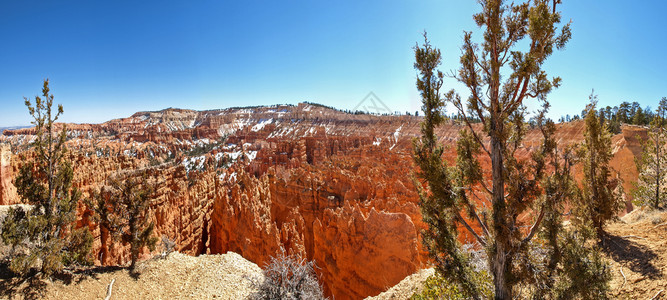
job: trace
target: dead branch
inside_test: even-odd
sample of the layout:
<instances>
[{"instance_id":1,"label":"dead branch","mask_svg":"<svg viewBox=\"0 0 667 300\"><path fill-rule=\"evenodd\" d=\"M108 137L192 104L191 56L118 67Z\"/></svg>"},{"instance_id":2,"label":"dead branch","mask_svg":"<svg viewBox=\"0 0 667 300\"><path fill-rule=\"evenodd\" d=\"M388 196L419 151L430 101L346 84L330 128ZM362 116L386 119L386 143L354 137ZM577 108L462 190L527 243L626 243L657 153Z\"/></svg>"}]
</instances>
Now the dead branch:
<instances>
[{"instance_id":1,"label":"dead branch","mask_svg":"<svg viewBox=\"0 0 667 300\"><path fill-rule=\"evenodd\" d=\"M115 277L114 280L113 278L110 284L109 283L107 294L105 300L109 300L111 298L112 290L113 285L115 281Z\"/></svg>"},{"instance_id":2,"label":"dead branch","mask_svg":"<svg viewBox=\"0 0 667 300\"><path fill-rule=\"evenodd\" d=\"M651 228L651 230L655 229L662 226L667 225L667 222L663 222L663 223L657 225Z\"/></svg>"},{"instance_id":3,"label":"dead branch","mask_svg":"<svg viewBox=\"0 0 667 300\"><path fill-rule=\"evenodd\" d=\"M651 300L657 299L657 297L665 290L660 290L657 294L650 299Z\"/></svg>"},{"instance_id":4,"label":"dead branch","mask_svg":"<svg viewBox=\"0 0 667 300\"><path fill-rule=\"evenodd\" d=\"M621 238L633 238L644 239L646 238L634 235L628 235L624 236L621 236Z\"/></svg>"},{"instance_id":5,"label":"dead branch","mask_svg":"<svg viewBox=\"0 0 667 300\"><path fill-rule=\"evenodd\" d=\"M619 290L622 289L625 284L626 284L627 280L627 279L624 273L623 272L622 268L624 267L622 266L620 266L620 272L624 279L624 281L620 288L619 289Z\"/></svg>"}]
</instances>

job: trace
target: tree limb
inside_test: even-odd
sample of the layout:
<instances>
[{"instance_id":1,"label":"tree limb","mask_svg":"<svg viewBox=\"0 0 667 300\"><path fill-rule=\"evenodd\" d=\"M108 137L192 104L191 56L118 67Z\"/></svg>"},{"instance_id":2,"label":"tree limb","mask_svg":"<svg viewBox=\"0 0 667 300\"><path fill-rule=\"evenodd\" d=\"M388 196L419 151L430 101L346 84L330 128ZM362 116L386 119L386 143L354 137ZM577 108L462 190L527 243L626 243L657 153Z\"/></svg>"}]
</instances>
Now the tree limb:
<instances>
[{"instance_id":1,"label":"tree limb","mask_svg":"<svg viewBox=\"0 0 667 300\"><path fill-rule=\"evenodd\" d=\"M532 239L539 228L541 226L539 226L545 214L545 210L544 206L543 206L537 220L536 221L531 228L529 234L522 240L522 244L526 244L527 243Z\"/></svg>"},{"instance_id":2,"label":"tree limb","mask_svg":"<svg viewBox=\"0 0 667 300\"><path fill-rule=\"evenodd\" d=\"M468 119L467 114L466 116L465 112L460 104L461 103L457 104L455 103L456 108L463 117L463 119L469 129L470 129L472 134L475 139L480 145L485 152L490 156L491 156L491 154L484 144L481 139L475 131Z\"/></svg>"},{"instance_id":3,"label":"tree limb","mask_svg":"<svg viewBox=\"0 0 667 300\"><path fill-rule=\"evenodd\" d=\"M477 234L467 222L463 218L457 210L456 215L456 217L457 221L458 221L465 226L465 227L477 240L482 246L486 247L486 240L482 237Z\"/></svg>"}]
</instances>

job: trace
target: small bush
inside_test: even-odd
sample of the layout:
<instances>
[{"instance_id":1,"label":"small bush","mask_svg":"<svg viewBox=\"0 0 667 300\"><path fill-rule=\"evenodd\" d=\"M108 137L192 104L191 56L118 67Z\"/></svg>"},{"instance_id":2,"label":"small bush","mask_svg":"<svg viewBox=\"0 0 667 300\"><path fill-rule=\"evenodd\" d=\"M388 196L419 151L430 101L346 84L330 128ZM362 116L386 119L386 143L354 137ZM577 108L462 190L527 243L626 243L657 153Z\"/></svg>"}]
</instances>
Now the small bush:
<instances>
[{"instance_id":1,"label":"small bush","mask_svg":"<svg viewBox=\"0 0 667 300\"><path fill-rule=\"evenodd\" d=\"M460 290L457 285L451 283L447 281L441 276L436 273L436 274L429 276L423 284L423 290L419 293L415 293L409 298L412 300L440 299L465 299L464 294Z\"/></svg>"},{"instance_id":2,"label":"small bush","mask_svg":"<svg viewBox=\"0 0 667 300\"><path fill-rule=\"evenodd\" d=\"M161 258L166 258L174 251L176 243L164 234L161 238L161 247L162 251L161 254Z\"/></svg>"},{"instance_id":3,"label":"small bush","mask_svg":"<svg viewBox=\"0 0 667 300\"><path fill-rule=\"evenodd\" d=\"M264 278L262 281L254 280L250 283L257 291L250 295L249 299L325 299L322 288L318 281L314 270L315 266L314 261L306 261L306 259L292 255L286 255L283 248L277 256L273 257L263 270Z\"/></svg>"},{"instance_id":4,"label":"small bush","mask_svg":"<svg viewBox=\"0 0 667 300\"><path fill-rule=\"evenodd\" d=\"M434 275L429 276L423 283L423 289L419 292L413 294L410 299L413 300L438 299L470 299L471 297L457 284L449 281L436 271ZM471 244L466 244L461 247L469 260L469 264L472 269L470 273L472 275L471 280L478 287L482 297L487 298L491 298L493 294L493 287L491 275L485 270L488 270L488 258L485 250L480 248L476 249L475 245Z\"/></svg>"}]
</instances>

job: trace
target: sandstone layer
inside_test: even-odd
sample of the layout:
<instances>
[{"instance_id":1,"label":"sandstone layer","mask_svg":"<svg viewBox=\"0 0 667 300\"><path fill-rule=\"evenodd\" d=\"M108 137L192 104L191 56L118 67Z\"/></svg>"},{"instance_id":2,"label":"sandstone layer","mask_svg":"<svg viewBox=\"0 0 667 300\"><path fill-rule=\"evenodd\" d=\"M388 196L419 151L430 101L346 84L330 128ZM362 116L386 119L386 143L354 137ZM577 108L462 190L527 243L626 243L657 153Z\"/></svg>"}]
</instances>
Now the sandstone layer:
<instances>
[{"instance_id":1,"label":"sandstone layer","mask_svg":"<svg viewBox=\"0 0 667 300\"><path fill-rule=\"evenodd\" d=\"M10 146L5 144L0 144L0 205L8 205L18 203L18 197L16 193L16 189L12 183L13 179L13 173L11 161L12 157Z\"/></svg>"}]
</instances>

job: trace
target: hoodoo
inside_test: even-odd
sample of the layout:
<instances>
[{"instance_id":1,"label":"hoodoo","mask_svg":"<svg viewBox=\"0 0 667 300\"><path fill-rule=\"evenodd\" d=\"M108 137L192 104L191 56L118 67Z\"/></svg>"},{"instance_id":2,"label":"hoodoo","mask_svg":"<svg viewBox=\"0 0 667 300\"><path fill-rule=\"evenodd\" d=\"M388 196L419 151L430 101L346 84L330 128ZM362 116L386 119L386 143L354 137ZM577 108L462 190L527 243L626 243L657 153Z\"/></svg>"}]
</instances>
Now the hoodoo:
<instances>
[{"instance_id":1,"label":"hoodoo","mask_svg":"<svg viewBox=\"0 0 667 300\"><path fill-rule=\"evenodd\" d=\"M12 175L12 171L11 158L12 154L10 146L6 144L0 143L0 205L4 205L13 204L17 202L16 190L12 183L13 178Z\"/></svg>"}]
</instances>

